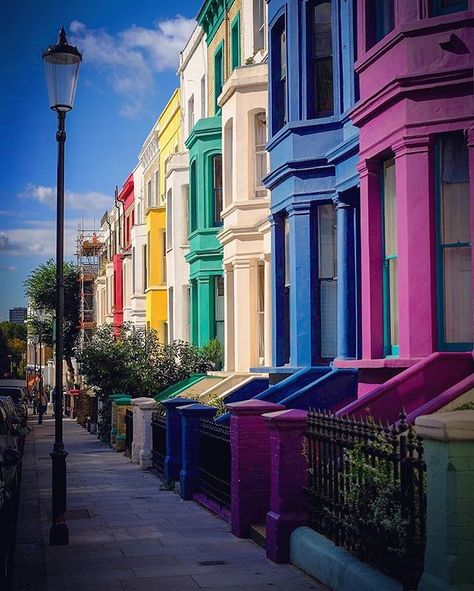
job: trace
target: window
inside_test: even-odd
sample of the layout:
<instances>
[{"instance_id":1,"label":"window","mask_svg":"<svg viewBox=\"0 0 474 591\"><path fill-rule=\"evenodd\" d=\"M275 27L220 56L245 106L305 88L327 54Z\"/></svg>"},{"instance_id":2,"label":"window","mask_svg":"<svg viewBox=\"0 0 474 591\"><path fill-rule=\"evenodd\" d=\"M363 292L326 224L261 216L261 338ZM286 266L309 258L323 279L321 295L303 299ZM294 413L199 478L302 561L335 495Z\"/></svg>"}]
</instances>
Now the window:
<instances>
[{"instance_id":1,"label":"window","mask_svg":"<svg viewBox=\"0 0 474 591\"><path fill-rule=\"evenodd\" d=\"M468 149L462 133L453 133L442 137L437 146L437 227L438 272L437 276L438 292L439 339L441 348L445 350L471 350L473 338L472 327L472 241L470 223L470 195Z\"/></svg>"},{"instance_id":2,"label":"window","mask_svg":"<svg viewBox=\"0 0 474 591\"><path fill-rule=\"evenodd\" d=\"M265 46L265 29L266 11L265 0L254 0L253 5L253 17L254 39L254 53L260 50L264 50Z\"/></svg>"},{"instance_id":3,"label":"window","mask_svg":"<svg viewBox=\"0 0 474 591\"><path fill-rule=\"evenodd\" d=\"M196 185L197 181L196 165L196 161L193 161L191 165L190 182L189 205L189 233L191 233L197 229L197 205L196 201L197 193L197 189Z\"/></svg>"},{"instance_id":4,"label":"window","mask_svg":"<svg viewBox=\"0 0 474 591\"><path fill-rule=\"evenodd\" d=\"M332 2L327 0L315 0L308 5L309 12L308 16L309 26L310 59L308 77L308 117L314 117L325 116L333 114L334 110L333 83L333 52L332 29Z\"/></svg>"},{"instance_id":5,"label":"window","mask_svg":"<svg viewBox=\"0 0 474 591\"><path fill-rule=\"evenodd\" d=\"M147 291L148 285L148 250L147 245L144 245L143 248L143 292ZM148 236L148 242L149 240L149 234Z\"/></svg>"},{"instance_id":6,"label":"window","mask_svg":"<svg viewBox=\"0 0 474 591\"><path fill-rule=\"evenodd\" d=\"M367 40L367 50L386 36L394 27L394 0L366 0L366 18Z\"/></svg>"},{"instance_id":7,"label":"window","mask_svg":"<svg viewBox=\"0 0 474 591\"><path fill-rule=\"evenodd\" d=\"M206 100L207 96L206 91L206 77L204 74L201 79L201 118L205 118L206 116Z\"/></svg>"},{"instance_id":8,"label":"window","mask_svg":"<svg viewBox=\"0 0 474 591\"><path fill-rule=\"evenodd\" d=\"M215 291L215 338L224 346L224 279L221 275L215 277L214 281Z\"/></svg>"},{"instance_id":9,"label":"window","mask_svg":"<svg viewBox=\"0 0 474 591\"><path fill-rule=\"evenodd\" d=\"M291 273L290 268L290 227L288 218L286 217L284 227L284 242L285 258L284 281L284 307L283 311L284 315L284 340L283 344L284 348L283 355L284 363L287 364L290 362L290 277Z\"/></svg>"},{"instance_id":10,"label":"window","mask_svg":"<svg viewBox=\"0 0 474 591\"><path fill-rule=\"evenodd\" d=\"M222 42L216 51L214 58L214 94L215 114L220 113L220 108L218 105L218 98L222 91L224 80L224 71L223 48L223 44Z\"/></svg>"},{"instance_id":11,"label":"window","mask_svg":"<svg viewBox=\"0 0 474 591\"><path fill-rule=\"evenodd\" d=\"M158 169L155 173L155 200L156 198L155 204L158 206L160 203L160 180L159 171Z\"/></svg>"},{"instance_id":12,"label":"window","mask_svg":"<svg viewBox=\"0 0 474 591\"><path fill-rule=\"evenodd\" d=\"M222 219L221 214L223 207L222 184L222 154L218 154L213 157L212 162L213 188L213 210L214 208L213 217L214 215L213 224L216 225L222 225Z\"/></svg>"},{"instance_id":13,"label":"window","mask_svg":"<svg viewBox=\"0 0 474 591\"><path fill-rule=\"evenodd\" d=\"M384 343L385 355L398 355L398 284L397 261L398 257L397 238L397 218L395 172L395 161L392 159L383 163L382 176L382 204L383 226L383 290L384 312Z\"/></svg>"},{"instance_id":14,"label":"window","mask_svg":"<svg viewBox=\"0 0 474 591\"><path fill-rule=\"evenodd\" d=\"M234 164L233 155L233 121L231 118L226 124L224 128L224 137L225 159L225 191L224 195L225 199L225 207L227 207L233 202L233 162Z\"/></svg>"},{"instance_id":15,"label":"window","mask_svg":"<svg viewBox=\"0 0 474 591\"><path fill-rule=\"evenodd\" d=\"M173 287L170 287L168 291L168 310L169 332L169 337L171 343L174 339L174 298Z\"/></svg>"},{"instance_id":16,"label":"window","mask_svg":"<svg viewBox=\"0 0 474 591\"><path fill-rule=\"evenodd\" d=\"M265 269L263 264L259 264L257 268L258 277L257 292L257 313L258 317L257 321L258 325L258 355L260 364L264 364L265 352Z\"/></svg>"},{"instance_id":17,"label":"window","mask_svg":"<svg viewBox=\"0 0 474 591\"><path fill-rule=\"evenodd\" d=\"M287 59L286 34L284 17L281 17L277 22L272 29L272 60L274 63L272 70L272 88L274 98L272 108L272 133L276 133L280 129L287 123Z\"/></svg>"},{"instance_id":18,"label":"window","mask_svg":"<svg viewBox=\"0 0 474 591\"><path fill-rule=\"evenodd\" d=\"M468 8L468 4L467 0L431 0L431 10L430 15L435 16L457 12L467 10Z\"/></svg>"},{"instance_id":19,"label":"window","mask_svg":"<svg viewBox=\"0 0 474 591\"><path fill-rule=\"evenodd\" d=\"M184 341L190 342L191 335L190 334L190 307L191 303L190 290L190 286L183 286L183 300L182 313L184 332Z\"/></svg>"},{"instance_id":20,"label":"window","mask_svg":"<svg viewBox=\"0 0 474 591\"><path fill-rule=\"evenodd\" d=\"M166 284L167 280L167 273L166 252L166 243L167 245L166 231L163 231L162 234L162 284Z\"/></svg>"},{"instance_id":21,"label":"window","mask_svg":"<svg viewBox=\"0 0 474 591\"><path fill-rule=\"evenodd\" d=\"M236 67L240 66L240 12L234 19L231 26L231 71Z\"/></svg>"},{"instance_id":22,"label":"window","mask_svg":"<svg viewBox=\"0 0 474 591\"><path fill-rule=\"evenodd\" d=\"M321 359L333 359L337 353L337 259L336 236L336 210L332 204L318 206L318 264L319 310L319 329L320 355Z\"/></svg>"},{"instance_id":23,"label":"window","mask_svg":"<svg viewBox=\"0 0 474 591\"><path fill-rule=\"evenodd\" d=\"M255 151L255 198L266 198L266 189L263 183L263 179L266 175L268 171L268 160L267 153L265 148L267 140L267 125L265 112L260 112L255 114L254 121Z\"/></svg>"},{"instance_id":24,"label":"window","mask_svg":"<svg viewBox=\"0 0 474 591\"><path fill-rule=\"evenodd\" d=\"M183 243L187 243L187 237L189 230L189 186L190 185L186 184L182 186L182 198L183 202L184 220L183 228L184 232L183 239L182 238Z\"/></svg>"},{"instance_id":25,"label":"window","mask_svg":"<svg viewBox=\"0 0 474 591\"><path fill-rule=\"evenodd\" d=\"M193 95L189 98L188 103L188 134L190 133L194 126L195 119L194 118L194 95Z\"/></svg>"},{"instance_id":26,"label":"window","mask_svg":"<svg viewBox=\"0 0 474 591\"><path fill-rule=\"evenodd\" d=\"M132 247L132 290L133 294L135 294L136 288L136 271L135 266L136 262L135 247Z\"/></svg>"},{"instance_id":27,"label":"window","mask_svg":"<svg viewBox=\"0 0 474 591\"><path fill-rule=\"evenodd\" d=\"M166 249L168 250L172 248L172 242L173 220L173 204L172 189L170 188L167 193L166 210L166 232L167 240Z\"/></svg>"},{"instance_id":28,"label":"window","mask_svg":"<svg viewBox=\"0 0 474 591\"><path fill-rule=\"evenodd\" d=\"M147 205L148 207L152 207L152 182L150 178L147 183Z\"/></svg>"}]
</instances>

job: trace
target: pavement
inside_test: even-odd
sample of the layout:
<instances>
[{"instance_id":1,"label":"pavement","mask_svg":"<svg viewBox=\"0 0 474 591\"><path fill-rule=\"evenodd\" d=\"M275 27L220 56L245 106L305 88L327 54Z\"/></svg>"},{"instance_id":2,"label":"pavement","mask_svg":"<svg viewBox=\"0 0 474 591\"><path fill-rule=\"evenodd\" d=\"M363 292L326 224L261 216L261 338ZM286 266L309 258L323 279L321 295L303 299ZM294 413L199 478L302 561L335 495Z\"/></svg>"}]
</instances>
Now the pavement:
<instances>
[{"instance_id":1,"label":"pavement","mask_svg":"<svg viewBox=\"0 0 474 591\"><path fill-rule=\"evenodd\" d=\"M23 468L23 478L13 591L173 591L195 590L200 591L330 591L291 565L277 565L267 559L264 550L250 540L236 538L231 534L229 524L191 501L183 502L175 492L160 491L161 480L151 471L141 471L123 454L115 453L72 420L64 419L64 439L68 457L68 508L69 546L50 547L47 542L51 516L51 460L49 456L53 444L54 424L50 417L46 417L42 426L29 422L33 430L27 439Z\"/></svg>"}]
</instances>

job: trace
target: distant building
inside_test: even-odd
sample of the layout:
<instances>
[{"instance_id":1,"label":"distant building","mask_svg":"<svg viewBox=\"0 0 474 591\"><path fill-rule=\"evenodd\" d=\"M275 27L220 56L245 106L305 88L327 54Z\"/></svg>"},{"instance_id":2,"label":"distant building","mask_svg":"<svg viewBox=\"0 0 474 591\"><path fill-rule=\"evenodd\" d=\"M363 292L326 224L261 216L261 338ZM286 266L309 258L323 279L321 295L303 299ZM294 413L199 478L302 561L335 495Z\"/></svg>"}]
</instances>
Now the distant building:
<instances>
[{"instance_id":1,"label":"distant building","mask_svg":"<svg viewBox=\"0 0 474 591\"><path fill-rule=\"evenodd\" d=\"M27 318L27 308L25 307L16 307L9 310L9 321L13 323L23 324L24 322Z\"/></svg>"}]
</instances>

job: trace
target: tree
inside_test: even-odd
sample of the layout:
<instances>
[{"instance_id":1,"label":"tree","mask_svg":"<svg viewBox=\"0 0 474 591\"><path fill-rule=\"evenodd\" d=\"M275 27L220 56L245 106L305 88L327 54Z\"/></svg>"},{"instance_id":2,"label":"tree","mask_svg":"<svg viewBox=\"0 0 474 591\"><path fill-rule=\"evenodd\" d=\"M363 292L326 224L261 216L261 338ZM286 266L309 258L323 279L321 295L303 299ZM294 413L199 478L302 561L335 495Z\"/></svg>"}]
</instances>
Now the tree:
<instances>
[{"instance_id":1,"label":"tree","mask_svg":"<svg viewBox=\"0 0 474 591\"><path fill-rule=\"evenodd\" d=\"M106 396L113 393L127 393L133 397L150 396L158 393L171 385L196 373L204 373L212 367L209 361L194 345L180 341L165 345L160 343L155 330L136 329L125 323L118 336L114 336L114 328L110 325L103 325L97 329L91 341L78 356L81 372L89 386L93 387L100 396Z\"/></svg>"},{"instance_id":2,"label":"tree","mask_svg":"<svg viewBox=\"0 0 474 591\"><path fill-rule=\"evenodd\" d=\"M64 337L64 358L67 364L71 380L74 381L74 370L72 361L79 332L80 312L80 273L78 267L70 262L64 262L64 321L63 325ZM56 263L51 259L33 270L25 281L26 294L33 308L42 308L46 310L49 319L44 323L45 330L43 332L45 344L52 345L52 332L50 328L56 305ZM32 328L38 332L37 321L32 319Z\"/></svg>"},{"instance_id":3,"label":"tree","mask_svg":"<svg viewBox=\"0 0 474 591\"><path fill-rule=\"evenodd\" d=\"M26 326L19 324L5 321L0 324L0 377L10 373L11 366L13 366L16 377L24 377L25 373L26 341Z\"/></svg>"}]
</instances>

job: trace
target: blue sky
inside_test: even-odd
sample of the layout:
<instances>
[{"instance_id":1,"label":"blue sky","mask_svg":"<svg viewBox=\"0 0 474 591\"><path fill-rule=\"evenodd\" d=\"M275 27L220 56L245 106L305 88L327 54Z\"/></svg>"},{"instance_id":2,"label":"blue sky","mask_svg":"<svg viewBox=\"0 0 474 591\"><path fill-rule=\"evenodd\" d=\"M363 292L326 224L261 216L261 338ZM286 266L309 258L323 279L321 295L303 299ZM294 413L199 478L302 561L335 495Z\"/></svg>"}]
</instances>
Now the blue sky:
<instances>
[{"instance_id":1,"label":"blue sky","mask_svg":"<svg viewBox=\"0 0 474 591\"><path fill-rule=\"evenodd\" d=\"M139 150L153 124L178 82L176 75L180 52L194 27L201 0L143 0L139 3L128 0L5 0L0 7L0 46L2 58L0 62L0 152L1 162L0 189L0 319L8 319L8 308L25 304L23 282L31 270L55 254L56 116L48 107L41 52L47 45L55 43L60 25L65 26L69 42L74 42L83 53L74 110L67 116L66 169L66 255L72 256L77 228L83 218L86 227L99 227L101 216L111 205L115 185L121 185L136 164Z\"/></svg>"}]
</instances>

